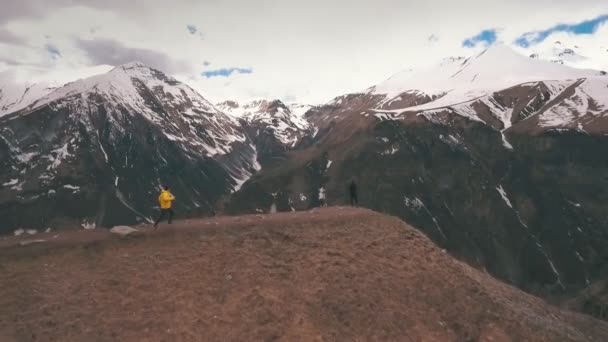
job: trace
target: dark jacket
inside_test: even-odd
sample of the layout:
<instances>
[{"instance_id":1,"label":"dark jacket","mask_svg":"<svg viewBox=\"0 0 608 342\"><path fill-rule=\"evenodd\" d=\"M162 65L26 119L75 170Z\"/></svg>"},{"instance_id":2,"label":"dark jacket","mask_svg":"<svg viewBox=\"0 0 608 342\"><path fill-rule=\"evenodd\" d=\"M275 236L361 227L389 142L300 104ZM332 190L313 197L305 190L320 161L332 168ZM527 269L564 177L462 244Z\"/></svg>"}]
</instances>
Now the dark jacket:
<instances>
[{"instance_id":1,"label":"dark jacket","mask_svg":"<svg viewBox=\"0 0 608 342\"><path fill-rule=\"evenodd\" d=\"M356 195L357 193L357 186L355 182L353 181L352 181L349 187L350 194L352 195Z\"/></svg>"}]
</instances>

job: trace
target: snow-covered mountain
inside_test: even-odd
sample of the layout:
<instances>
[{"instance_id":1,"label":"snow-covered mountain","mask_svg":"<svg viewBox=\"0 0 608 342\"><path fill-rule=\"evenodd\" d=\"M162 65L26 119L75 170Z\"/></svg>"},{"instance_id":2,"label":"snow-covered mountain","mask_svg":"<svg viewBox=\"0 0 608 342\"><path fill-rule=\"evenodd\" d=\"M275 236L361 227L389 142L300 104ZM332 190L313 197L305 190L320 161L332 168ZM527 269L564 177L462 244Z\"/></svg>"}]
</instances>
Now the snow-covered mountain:
<instances>
[{"instance_id":1,"label":"snow-covered mountain","mask_svg":"<svg viewBox=\"0 0 608 342\"><path fill-rule=\"evenodd\" d=\"M280 160L304 138L313 134L314 130L303 117L303 112L309 108L303 105L286 105L280 101L255 101L241 106L228 102L215 106L187 85L139 62L134 62L116 67L108 72L72 82L56 88L42 87L38 83L24 89L5 87L0 94L0 158L0 214L18 211L5 224L4 229L53 225L60 220L77 221L88 226L149 220L153 216L156 192L162 183L170 184L179 198L178 209L183 212L209 212L240 187L266 163ZM36 214L28 215L32 209Z\"/></svg>"},{"instance_id":2,"label":"snow-covered mountain","mask_svg":"<svg viewBox=\"0 0 608 342\"><path fill-rule=\"evenodd\" d=\"M279 103L292 115L296 118L302 118L307 111L314 107L312 105L297 103L284 103L279 100L258 99L253 101L240 102L229 100L223 101L216 104L217 108L222 111L237 118L241 118L255 116L266 113L273 115L276 110L280 108L272 103Z\"/></svg>"},{"instance_id":3,"label":"snow-covered mountain","mask_svg":"<svg viewBox=\"0 0 608 342\"><path fill-rule=\"evenodd\" d=\"M2 217L11 217L3 223L4 230L19 224L33 226L50 225L62 219L79 220L100 225L149 219L153 215L156 193L162 182L171 185L180 201L176 204L184 211L210 211L218 200L236 190L259 168L255 146L247 137L237 120L221 112L194 90L161 72L139 63L131 63L115 68L107 73L69 83L35 100L20 110L0 117L0 183L5 184L0 191L0 212Z\"/></svg>"},{"instance_id":4,"label":"snow-covered mountain","mask_svg":"<svg viewBox=\"0 0 608 342\"><path fill-rule=\"evenodd\" d=\"M543 127L578 127L578 119L590 113L601 114L608 101L602 91L604 85L608 83L608 78L604 72L596 70L572 68L561 64L522 55L504 45L497 44L478 54L468 58L460 57L445 58L439 65L421 69L408 69L394 75L385 81L361 92L339 96L324 106L313 109L317 114L312 113L312 121L321 126L320 118L325 121L344 118L344 113L355 111L364 116L375 116L379 118L396 117L404 118L409 113L431 116L438 112L451 111L458 115L484 122L502 129L509 127L523 109L526 117L547 112L548 117L541 119ZM531 99L520 108L523 103L507 103L498 97L515 92L523 93L536 88L537 102ZM564 114L562 121L553 120L551 112ZM539 108L528 108L533 104ZM499 127L495 125L495 120L499 121Z\"/></svg>"},{"instance_id":5,"label":"snow-covered mountain","mask_svg":"<svg viewBox=\"0 0 608 342\"><path fill-rule=\"evenodd\" d=\"M405 106L410 110L421 110L446 106L473 100L518 85L542 81L567 81L601 76L601 72L594 70L582 70L547 62L547 61L528 58L503 45L494 45L474 57L466 58L453 58L447 59L438 66L420 70L408 70L397 74L370 89L368 93L386 95L386 101L382 102L381 106L397 109L390 104L398 101L400 95L415 92L437 98L426 103L412 106Z\"/></svg>"},{"instance_id":6,"label":"snow-covered mountain","mask_svg":"<svg viewBox=\"0 0 608 342\"><path fill-rule=\"evenodd\" d=\"M43 83L33 83L31 84L18 84L4 85L0 84L0 116L20 110L30 105L38 99L47 95L58 87L54 85Z\"/></svg>"},{"instance_id":7,"label":"snow-covered mountain","mask_svg":"<svg viewBox=\"0 0 608 342\"><path fill-rule=\"evenodd\" d=\"M286 103L287 106L291 112L292 113L297 117L304 117L306 113L314 107L313 105L299 103L293 102L289 102L291 103Z\"/></svg>"},{"instance_id":8,"label":"snow-covered mountain","mask_svg":"<svg viewBox=\"0 0 608 342\"><path fill-rule=\"evenodd\" d=\"M598 67L598 65L606 65L604 61L608 60L608 48L604 46L580 46L576 44L563 42L558 40L553 42L545 42L536 46L527 49L531 58L547 60L556 63L573 67L580 68Z\"/></svg>"},{"instance_id":9,"label":"snow-covered mountain","mask_svg":"<svg viewBox=\"0 0 608 342\"><path fill-rule=\"evenodd\" d=\"M312 128L307 120L305 120L304 115L312 106L300 104L291 104L287 105L279 100L255 100L241 104L235 101L226 101L216 104L217 108L234 117L245 121L248 126L254 126L258 133L264 130L269 130L278 142L288 148L294 147L300 140L304 136L310 133Z\"/></svg>"},{"instance_id":10,"label":"snow-covered mountain","mask_svg":"<svg viewBox=\"0 0 608 342\"><path fill-rule=\"evenodd\" d=\"M451 59L434 68L416 72L408 71L397 74L386 81L370 89L369 93L386 96L373 111L379 118L400 117L414 113L425 116L431 120L445 120L445 114L452 113L485 123L502 131L509 129L516 123L523 122L516 129L535 131L551 129L579 129L589 131L604 131L608 129L608 94L605 90L608 86L608 76L602 71L572 68L562 64L526 57L502 45L496 45L475 56L465 59ZM426 96L427 102L405 106L399 105L403 96ZM510 144L505 140L505 146L510 148Z\"/></svg>"}]
</instances>

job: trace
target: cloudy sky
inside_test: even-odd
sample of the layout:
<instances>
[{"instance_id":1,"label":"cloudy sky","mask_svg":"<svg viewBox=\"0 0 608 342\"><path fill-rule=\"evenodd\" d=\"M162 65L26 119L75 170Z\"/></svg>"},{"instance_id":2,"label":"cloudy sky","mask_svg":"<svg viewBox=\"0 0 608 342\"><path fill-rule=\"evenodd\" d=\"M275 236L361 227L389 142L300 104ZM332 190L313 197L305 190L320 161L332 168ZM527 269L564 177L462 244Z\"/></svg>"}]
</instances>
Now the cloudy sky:
<instances>
[{"instance_id":1,"label":"cloudy sky","mask_svg":"<svg viewBox=\"0 0 608 342\"><path fill-rule=\"evenodd\" d=\"M341 94L364 89L403 69L428 65L449 56L468 56L492 43L508 44L524 53L548 51L557 39L566 45L578 46L581 53L588 57L581 66L608 70L608 0L534 0L417 1L377 0L372 1L288 0L204 0L200 1L188 0L0 0L0 84L52 81L62 83L103 71L117 65L137 60L164 71L189 84L211 100L235 99L240 100L263 97L310 103L321 103Z\"/></svg>"}]
</instances>

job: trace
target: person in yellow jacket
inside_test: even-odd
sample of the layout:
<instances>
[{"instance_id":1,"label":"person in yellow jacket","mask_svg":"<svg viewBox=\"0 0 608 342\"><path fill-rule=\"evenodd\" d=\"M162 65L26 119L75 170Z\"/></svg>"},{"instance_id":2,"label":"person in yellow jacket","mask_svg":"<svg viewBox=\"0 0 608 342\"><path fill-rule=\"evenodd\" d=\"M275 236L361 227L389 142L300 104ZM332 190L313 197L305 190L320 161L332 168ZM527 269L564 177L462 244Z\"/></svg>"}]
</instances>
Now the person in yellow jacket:
<instances>
[{"instance_id":1,"label":"person in yellow jacket","mask_svg":"<svg viewBox=\"0 0 608 342\"><path fill-rule=\"evenodd\" d=\"M157 220L155 221L154 226L156 228L162 219L167 216L168 220L168 224L171 224L173 216L172 203L175 199L175 198L169 190L169 186L163 186L163 189L160 194L158 198L159 203L160 207L160 214Z\"/></svg>"}]
</instances>

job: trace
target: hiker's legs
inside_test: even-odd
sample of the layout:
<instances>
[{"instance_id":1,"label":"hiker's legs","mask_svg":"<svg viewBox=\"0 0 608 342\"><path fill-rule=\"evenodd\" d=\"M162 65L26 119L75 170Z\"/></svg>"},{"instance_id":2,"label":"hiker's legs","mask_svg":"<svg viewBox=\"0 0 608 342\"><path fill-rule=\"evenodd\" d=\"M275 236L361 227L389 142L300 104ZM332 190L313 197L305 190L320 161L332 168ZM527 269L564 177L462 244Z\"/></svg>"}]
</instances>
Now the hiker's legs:
<instances>
[{"instance_id":1,"label":"hiker's legs","mask_svg":"<svg viewBox=\"0 0 608 342\"><path fill-rule=\"evenodd\" d=\"M168 210L167 208L168 218L168 224L171 224L172 223L172 219L174 214L173 210L170 207Z\"/></svg>"},{"instance_id":2,"label":"hiker's legs","mask_svg":"<svg viewBox=\"0 0 608 342\"><path fill-rule=\"evenodd\" d=\"M165 209L160 209L160 213L157 219L154 224L155 227L161 222L165 215Z\"/></svg>"}]
</instances>

